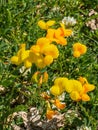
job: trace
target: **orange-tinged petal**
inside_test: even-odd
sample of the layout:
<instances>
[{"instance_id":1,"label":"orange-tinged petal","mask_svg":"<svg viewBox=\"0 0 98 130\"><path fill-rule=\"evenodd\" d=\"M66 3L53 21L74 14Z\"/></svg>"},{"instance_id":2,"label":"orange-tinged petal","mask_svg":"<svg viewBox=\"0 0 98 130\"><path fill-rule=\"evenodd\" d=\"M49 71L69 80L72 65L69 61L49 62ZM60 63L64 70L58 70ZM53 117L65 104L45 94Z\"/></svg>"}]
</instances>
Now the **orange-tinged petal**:
<instances>
[{"instance_id":1,"label":"orange-tinged petal","mask_svg":"<svg viewBox=\"0 0 98 130\"><path fill-rule=\"evenodd\" d=\"M46 38L50 38L48 39L54 38L55 29L48 29L47 32Z\"/></svg>"},{"instance_id":2,"label":"orange-tinged petal","mask_svg":"<svg viewBox=\"0 0 98 130\"><path fill-rule=\"evenodd\" d=\"M57 99L54 101L54 105L59 109L64 109L66 105L65 103L61 103L59 99Z\"/></svg>"},{"instance_id":3,"label":"orange-tinged petal","mask_svg":"<svg viewBox=\"0 0 98 130\"><path fill-rule=\"evenodd\" d=\"M61 27L60 29L62 30L63 37L67 37L71 35L72 35L72 30L70 29L65 29L65 27L63 23L60 23Z\"/></svg>"},{"instance_id":4,"label":"orange-tinged petal","mask_svg":"<svg viewBox=\"0 0 98 130\"><path fill-rule=\"evenodd\" d=\"M83 85L83 86L85 90L85 92L87 92L91 91L95 89L95 86L92 84L87 83Z\"/></svg>"},{"instance_id":5,"label":"orange-tinged petal","mask_svg":"<svg viewBox=\"0 0 98 130\"><path fill-rule=\"evenodd\" d=\"M58 37L58 41L59 39L58 44L63 45L67 45L67 40L63 37L59 36L61 37Z\"/></svg>"},{"instance_id":6,"label":"orange-tinged petal","mask_svg":"<svg viewBox=\"0 0 98 130\"><path fill-rule=\"evenodd\" d=\"M46 115L47 119L50 120L54 117L53 116L57 114L57 111L51 110L47 110Z\"/></svg>"},{"instance_id":7,"label":"orange-tinged petal","mask_svg":"<svg viewBox=\"0 0 98 130\"><path fill-rule=\"evenodd\" d=\"M82 101L90 101L90 97L86 94L83 94L82 97Z\"/></svg>"},{"instance_id":8,"label":"orange-tinged petal","mask_svg":"<svg viewBox=\"0 0 98 130\"><path fill-rule=\"evenodd\" d=\"M78 51L74 51L73 54L73 56L77 58L80 57L80 52Z\"/></svg>"},{"instance_id":9,"label":"orange-tinged petal","mask_svg":"<svg viewBox=\"0 0 98 130\"><path fill-rule=\"evenodd\" d=\"M62 33L63 33L61 29L59 28L55 30L55 35L54 33L55 37L55 38L59 39L57 38L61 36L63 37Z\"/></svg>"},{"instance_id":10,"label":"orange-tinged petal","mask_svg":"<svg viewBox=\"0 0 98 130\"><path fill-rule=\"evenodd\" d=\"M39 85L41 85L43 81L43 79L42 74L39 79Z\"/></svg>"},{"instance_id":11,"label":"orange-tinged petal","mask_svg":"<svg viewBox=\"0 0 98 130\"><path fill-rule=\"evenodd\" d=\"M38 54L40 52L40 48L39 45L33 45L30 49L33 53Z\"/></svg>"},{"instance_id":12,"label":"orange-tinged petal","mask_svg":"<svg viewBox=\"0 0 98 130\"><path fill-rule=\"evenodd\" d=\"M84 45L80 43L75 43L73 46L73 51L77 51L81 54L82 54L86 53L87 49L88 48Z\"/></svg>"}]
</instances>

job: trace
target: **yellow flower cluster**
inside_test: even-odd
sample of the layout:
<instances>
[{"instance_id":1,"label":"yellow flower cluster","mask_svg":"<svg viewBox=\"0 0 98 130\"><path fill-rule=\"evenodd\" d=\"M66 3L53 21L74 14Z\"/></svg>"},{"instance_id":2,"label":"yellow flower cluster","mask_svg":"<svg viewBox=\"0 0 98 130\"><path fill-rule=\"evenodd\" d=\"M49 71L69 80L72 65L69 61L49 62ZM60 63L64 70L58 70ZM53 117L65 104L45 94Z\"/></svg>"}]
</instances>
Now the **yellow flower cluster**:
<instances>
[{"instance_id":1,"label":"yellow flower cluster","mask_svg":"<svg viewBox=\"0 0 98 130\"><path fill-rule=\"evenodd\" d=\"M59 54L59 53L58 49L56 45L52 44L52 42L55 42L62 45L66 45L67 43L66 39L64 38L70 36L72 34L72 30L66 29L65 28L63 24L59 24L62 26L56 29L50 29L49 27L55 24L55 21L49 20L51 21L45 22L41 20L38 23L38 24L42 29L46 29L47 31L46 37L42 37L38 39L35 45L32 45L30 49L28 50L26 50L26 44L22 44L21 43L20 48L16 55L11 58L12 65L13 64L14 64L18 65L22 63L24 63L24 65L26 68L30 68L31 67L33 63L39 68L43 68L49 65L53 62L54 59L58 58Z\"/></svg>"},{"instance_id":2,"label":"yellow flower cluster","mask_svg":"<svg viewBox=\"0 0 98 130\"><path fill-rule=\"evenodd\" d=\"M51 94L55 95L53 96L58 96L62 94L62 93L66 91L67 92L68 92L72 100L77 101L81 101L79 100L85 101L89 101L90 99L90 98L87 93L90 91L94 90L95 88L96 87L92 84L89 84L87 80L85 79L87 78L81 77L77 80L71 79L69 80L68 78L58 77L60 78L56 78L54 82L54 84L50 89Z\"/></svg>"},{"instance_id":3,"label":"yellow flower cluster","mask_svg":"<svg viewBox=\"0 0 98 130\"><path fill-rule=\"evenodd\" d=\"M14 64L18 65L22 63L24 63L24 65L26 68L30 68L31 67L33 63L39 68L43 68L48 65L50 65L53 61L53 59L55 59L59 56L59 52L56 45L50 43L49 39L48 39L44 37L40 38L37 41L36 45L31 46L30 50L25 50L25 46L26 46L25 44L21 44L20 47L19 51L17 53L15 57L14 55L11 59L11 62Z\"/></svg>"},{"instance_id":4,"label":"yellow flower cluster","mask_svg":"<svg viewBox=\"0 0 98 130\"><path fill-rule=\"evenodd\" d=\"M80 43L75 43L73 46L73 53L74 57L80 57L81 55L86 53L87 49L88 48L84 45Z\"/></svg>"},{"instance_id":5,"label":"yellow flower cluster","mask_svg":"<svg viewBox=\"0 0 98 130\"><path fill-rule=\"evenodd\" d=\"M55 24L55 21L51 21L51 20L45 23L45 22L41 20L41 21L38 22L38 24L40 27L41 28L47 30L47 33L46 38L47 38L52 42L56 42L57 44L66 45L67 45L67 41L65 37L71 36L72 34L72 30L68 29L65 29L65 28L64 24L60 23L61 27L60 27L56 29L49 28L49 26L51 26Z\"/></svg>"}]
</instances>

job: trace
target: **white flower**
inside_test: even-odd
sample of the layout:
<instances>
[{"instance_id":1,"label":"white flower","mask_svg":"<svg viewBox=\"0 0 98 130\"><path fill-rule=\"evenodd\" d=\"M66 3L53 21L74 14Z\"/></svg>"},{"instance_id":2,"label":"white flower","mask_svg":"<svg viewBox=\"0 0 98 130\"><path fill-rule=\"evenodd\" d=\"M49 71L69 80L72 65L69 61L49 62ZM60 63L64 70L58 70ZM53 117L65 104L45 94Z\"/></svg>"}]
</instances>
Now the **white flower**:
<instances>
[{"instance_id":1,"label":"white flower","mask_svg":"<svg viewBox=\"0 0 98 130\"><path fill-rule=\"evenodd\" d=\"M65 93L62 93L58 98L60 101L64 101L65 97Z\"/></svg>"},{"instance_id":2,"label":"white flower","mask_svg":"<svg viewBox=\"0 0 98 130\"><path fill-rule=\"evenodd\" d=\"M55 5L52 9L53 12L59 11L60 9L60 7L56 6Z\"/></svg>"},{"instance_id":3,"label":"white flower","mask_svg":"<svg viewBox=\"0 0 98 130\"><path fill-rule=\"evenodd\" d=\"M83 125L79 127L78 125L77 130L91 130L91 127L88 127L84 125Z\"/></svg>"},{"instance_id":4,"label":"white flower","mask_svg":"<svg viewBox=\"0 0 98 130\"><path fill-rule=\"evenodd\" d=\"M23 76L25 76L29 73L31 72L31 68L27 69L25 68L27 67L23 66L19 69L20 73L23 73Z\"/></svg>"},{"instance_id":5,"label":"white flower","mask_svg":"<svg viewBox=\"0 0 98 130\"><path fill-rule=\"evenodd\" d=\"M72 17L68 16L69 17L65 17L62 19L62 23L66 25L67 26L72 26L76 24L76 20Z\"/></svg>"}]
</instances>

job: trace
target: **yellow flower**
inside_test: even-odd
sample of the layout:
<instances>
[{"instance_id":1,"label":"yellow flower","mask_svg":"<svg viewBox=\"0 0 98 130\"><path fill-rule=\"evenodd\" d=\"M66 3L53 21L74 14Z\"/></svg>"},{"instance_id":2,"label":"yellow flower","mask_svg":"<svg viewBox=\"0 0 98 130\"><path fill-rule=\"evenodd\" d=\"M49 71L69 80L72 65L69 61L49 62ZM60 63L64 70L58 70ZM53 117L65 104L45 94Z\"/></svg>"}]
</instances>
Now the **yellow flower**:
<instances>
[{"instance_id":1,"label":"yellow flower","mask_svg":"<svg viewBox=\"0 0 98 130\"><path fill-rule=\"evenodd\" d=\"M49 45L50 44L50 40L45 37L41 37L43 38L39 38L37 41L36 45L39 46L40 53L43 53L43 49ZM31 47L31 49L32 49L32 48Z\"/></svg>"},{"instance_id":2,"label":"yellow flower","mask_svg":"<svg viewBox=\"0 0 98 130\"><path fill-rule=\"evenodd\" d=\"M49 35L51 39L51 33L50 35L48 34L52 32L52 40L53 38L55 42L56 40L57 44L66 45L67 45L67 40L63 37L67 37L71 35L72 34L72 30L66 29L65 30L64 24L59 24L62 26L54 30L54 34L53 35L53 31L49 30L51 31L48 31L48 33L46 37L50 38L49 37Z\"/></svg>"},{"instance_id":3,"label":"yellow flower","mask_svg":"<svg viewBox=\"0 0 98 130\"><path fill-rule=\"evenodd\" d=\"M86 53L87 49L88 48L84 45L80 43L75 43L73 46L73 54L75 57L79 57L81 55Z\"/></svg>"},{"instance_id":4,"label":"yellow flower","mask_svg":"<svg viewBox=\"0 0 98 130\"><path fill-rule=\"evenodd\" d=\"M82 86L80 82L76 80L72 79L74 80L69 80L66 82L65 91L69 93L71 93L73 91L77 91L78 92L82 91Z\"/></svg>"},{"instance_id":5,"label":"yellow flower","mask_svg":"<svg viewBox=\"0 0 98 130\"><path fill-rule=\"evenodd\" d=\"M22 44L20 44L19 48L21 49L25 49L26 48L26 44L24 43Z\"/></svg>"},{"instance_id":6,"label":"yellow flower","mask_svg":"<svg viewBox=\"0 0 98 130\"><path fill-rule=\"evenodd\" d=\"M90 101L90 98L86 93L82 95L82 101Z\"/></svg>"},{"instance_id":7,"label":"yellow flower","mask_svg":"<svg viewBox=\"0 0 98 130\"><path fill-rule=\"evenodd\" d=\"M46 30L51 26L55 24L55 21L51 20L50 20L46 22L45 22L42 20L41 19L38 23L38 25L41 29L45 29Z\"/></svg>"},{"instance_id":8,"label":"yellow flower","mask_svg":"<svg viewBox=\"0 0 98 130\"><path fill-rule=\"evenodd\" d=\"M44 68L46 66L44 62L44 59L42 55L38 55L40 56L36 57L35 63L38 68Z\"/></svg>"},{"instance_id":9,"label":"yellow flower","mask_svg":"<svg viewBox=\"0 0 98 130\"><path fill-rule=\"evenodd\" d=\"M40 51L40 46L38 45L33 45L30 49L34 54L39 55Z\"/></svg>"},{"instance_id":10,"label":"yellow flower","mask_svg":"<svg viewBox=\"0 0 98 130\"><path fill-rule=\"evenodd\" d=\"M77 101L81 100L80 93L79 95L78 91L72 91L70 94L70 96L72 100Z\"/></svg>"},{"instance_id":11,"label":"yellow flower","mask_svg":"<svg viewBox=\"0 0 98 130\"><path fill-rule=\"evenodd\" d=\"M58 85L62 90L63 91L65 91L65 88L68 81L68 79L63 77L59 77L55 79L54 84L54 85Z\"/></svg>"},{"instance_id":12,"label":"yellow flower","mask_svg":"<svg viewBox=\"0 0 98 130\"><path fill-rule=\"evenodd\" d=\"M20 64L18 56L12 56L11 59L10 59L12 64L19 65Z\"/></svg>"},{"instance_id":13,"label":"yellow flower","mask_svg":"<svg viewBox=\"0 0 98 130\"><path fill-rule=\"evenodd\" d=\"M53 57L51 55L47 55L44 57L44 61L45 65L50 65L53 61Z\"/></svg>"},{"instance_id":14,"label":"yellow flower","mask_svg":"<svg viewBox=\"0 0 98 130\"><path fill-rule=\"evenodd\" d=\"M66 45L67 45L67 41L64 37L69 35L65 34L65 31L67 34L68 30L64 30L66 29L61 27L60 28L54 29L49 29L48 28L46 37L51 41L53 41L57 43L57 44Z\"/></svg>"},{"instance_id":15,"label":"yellow flower","mask_svg":"<svg viewBox=\"0 0 98 130\"><path fill-rule=\"evenodd\" d=\"M81 56L80 55L79 51L74 51L73 54L73 56L77 58Z\"/></svg>"},{"instance_id":16,"label":"yellow flower","mask_svg":"<svg viewBox=\"0 0 98 130\"><path fill-rule=\"evenodd\" d=\"M29 56L30 51L28 50L23 50L25 51L21 51L20 55L19 55L21 62L24 62Z\"/></svg>"},{"instance_id":17,"label":"yellow flower","mask_svg":"<svg viewBox=\"0 0 98 130\"><path fill-rule=\"evenodd\" d=\"M57 44L63 45L67 45L67 41L64 37L64 33L63 35L64 32L61 31L64 31L60 29L62 28L59 28L55 30L55 34L54 35L55 39L57 39Z\"/></svg>"},{"instance_id":18,"label":"yellow flower","mask_svg":"<svg viewBox=\"0 0 98 130\"><path fill-rule=\"evenodd\" d=\"M29 50L25 50L25 46L27 46L25 44L21 44L20 47L20 48L16 54L16 56L14 56L11 58L11 62L14 64L18 65L25 61L29 56Z\"/></svg>"},{"instance_id":19,"label":"yellow flower","mask_svg":"<svg viewBox=\"0 0 98 130\"><path fill-rule=\"evenodd\" d=\"M61 89L63 88L57 85L55 85L50 88L50 93L54 95L54 96L58 96L62 94L64 91L64 89Z\"/></svg>"},{"instance_id":20,"label":"yellow flower","mask_svg":"<svg viewBox=\"0 0 98 130\"><path fill-rule=\"evenodd\" d=\"M72 79L74 80L70 80L70 82L72 82L73 87L72 88L73 90L71 91L78 91L78 92L82 91L83 88L80 82L76 80Z\"/></svg>"},{"instance_id":21,"label":"yellow flower","mask_svg":"<svg viewBox=\"0 0 98 130\"><path fill-rule=\"evenodd\" d=\"M69 79L66 83L65 87L65 91L69 93L71 93L73 90L73 84Z\"/></svg>"},{"instance_id":22,"label":"yellow flower","mask_svg":"<svg viewBox=\"0 0 98 130\"><path fill-rule=\"evenodd\" d=\"M72 34L72 30L70 29L65 29L65 27L63 23L60 23L61 27L60 29L62 30L62 35L65 37L71 36Z\"/></svg>"},{"instance_id":23,"label":"yellow flower","mask_svg":"<svg viewBox=\"0 0 98 130\"><path fill-rule=\"evenodd\" d=\"M59 56L59 52L57 47L55 47L57 46L53 44L49 44L49 45L43 47L43 54L45 55L49 55L53 57L53 59L58 57Z\"/></svg>"},{"instance_id":24,"label":"yellow flower","mask_svg":"<svg viewBox=\"0 0 98 130\"><path fill-rule=\"evenodd\" d=\"M52 42L53 41L58 43L58 41L55 37L55 30L57 29L48 29L47 32L46 38L47 38Z\"/></svg>"}]
</instances>

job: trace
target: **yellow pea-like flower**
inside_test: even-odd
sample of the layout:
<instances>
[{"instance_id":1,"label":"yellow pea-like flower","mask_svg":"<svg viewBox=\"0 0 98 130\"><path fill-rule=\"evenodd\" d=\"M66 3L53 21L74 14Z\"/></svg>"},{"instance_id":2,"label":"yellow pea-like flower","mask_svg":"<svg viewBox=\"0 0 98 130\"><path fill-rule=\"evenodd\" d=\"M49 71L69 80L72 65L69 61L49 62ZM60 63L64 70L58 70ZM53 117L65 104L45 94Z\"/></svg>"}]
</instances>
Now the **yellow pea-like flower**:
<instances>
[{"instance_id":1,"label":"yellow pea-like flower","mask_svg":"<svg viewBox=\"0 0 98 130\"><path fill-rule=\"evenodd\" d=\"M73 54L75 57L79 57L81 55L86 53L87 49L88 48L84 45L80 43L76 43L74 44L73 45ZM80 55L79 56L79 54L80 54Z\"/></svg>"},{"instance_id":2,"label":"yellow pea-like flower","mask_svg":"<svg viewBox=\"0 0 98 130\"><path fill-rule=\"evenodd\" d=\"M20 55L20 58L23 63L29 56L30 51L28 50L24 51L22 51Z\"/></svg>"},{"instance_id":3,"label":"yellow pea-like flower","mask_svg":"<svg viewBox=\"0 0 98 130\"><path fill-rule=\"evenodd\" d=\"M81 100L81 98L78 92L76 91L72 91L70 94L71 99L75 101L77 101Z\"/></svg>"},{"instance_id":4,"label":"yellow pea-like flower","mask_svg":"<svg viewBox=\"0 0 98 130\"><path fill-rule=\"evenodd\" d=\"M44 57L44 61L45 65L50 65L53 61L53 57L51 55L47 55Z\"/></svg>"},{"instance_id":5,"label":"yellow pea-like flower","mask_svg":"<svg viewBox=\"0 0 98 130\"><path fill-rule=\"evenodd\" d=\"M73 56L77 58L81 56L80 55L79 51L74 51L73 54Z\"/></svg>"},{"instance_id":6,"label":"yellow pea-like flower","mask_svg":"<svg viewBox=\"0 0 98 130\"><path fill-rule=\"evenodd\" d=\"M41 19L38 23L38 25L41 29L45 29L46 30L51 26L55 24L55 21L51 20L50 20L46 22L45 22L42 20Z\"/></svg>"},{"instance_id":7,"label":"yellow pea-like flower","mask_svg":"<svg viewBox=\"0 0 98 130\"><path fill-rule=\"evenodd\" d=\"M34 54L39 55L40 51L40 46L38 45L33 45L30 49Z\"/></svg>"},{"instance_id":8,"label":"yellow pea-like flower","mask_svg":"<svg viewBox=\"0 0 98 130\"><path fill-rule=\"evenodd\" d=\"M68 79L67 78L59 77L55 79L54 84L55 85L61 86L59 87L62 88L63 91L65 91L66 83L67 85Z\"/></svg>"},{"instance_id":9,"label":"yellow pea-like flower","mask_svg":"<svg viewBox=\"0 0 98 130\"><path fill-rule=\"evenodd\" d=\"M24 66L27 68L30 68L32 66L32 62L28 59L27 58L24 62Z\"/></svg>"},{"instance_id":10,"label":"yellow pea-like flower","mask_svg":"<svg viewBox=\"0 0 98 130\"><path fill-rule=\"evenodd\" d=\"M73 90L71 91L77 91L78 92L82 91L83 88L81 83L78 81L73 79L69 81L71 82L73 86L72 87Z\"/></svg>"},{"instance_id":11,"label":"yellow pea-like flower","mask_svg":"<svg viewBox=\"0 0 98 130\"><path fill-rule=\"evenodd\" d=\"M50 93L54 95L54 96L58 96L62 94L64 91L62 88L59 87L61 86L55 85L50 88Z\"/></svg>"},{"instance_id":12,"label":"yellow pea-like flower","mask_svg":"<svg viewBox=\"0 0 98 130\"><path fill-rule=\"evenodd\" d=\"M53 58L53 59L58 57L59 56L59 52L57 46L53 44L49 44L49 45L43 47L43 54L52 56Z\"/></svg>"},{"instance_id":13,"label":"yellow pea-like flower","mask_svg":"<svg viewBox=\"0 0 98 130\"><path fill-rule=\"evenodd\" d=\"M19 65L20 63L19 64L19 60L18 56L12 56L11 59L10 59L12 64Z\"/></svg>"}]
</instances>

